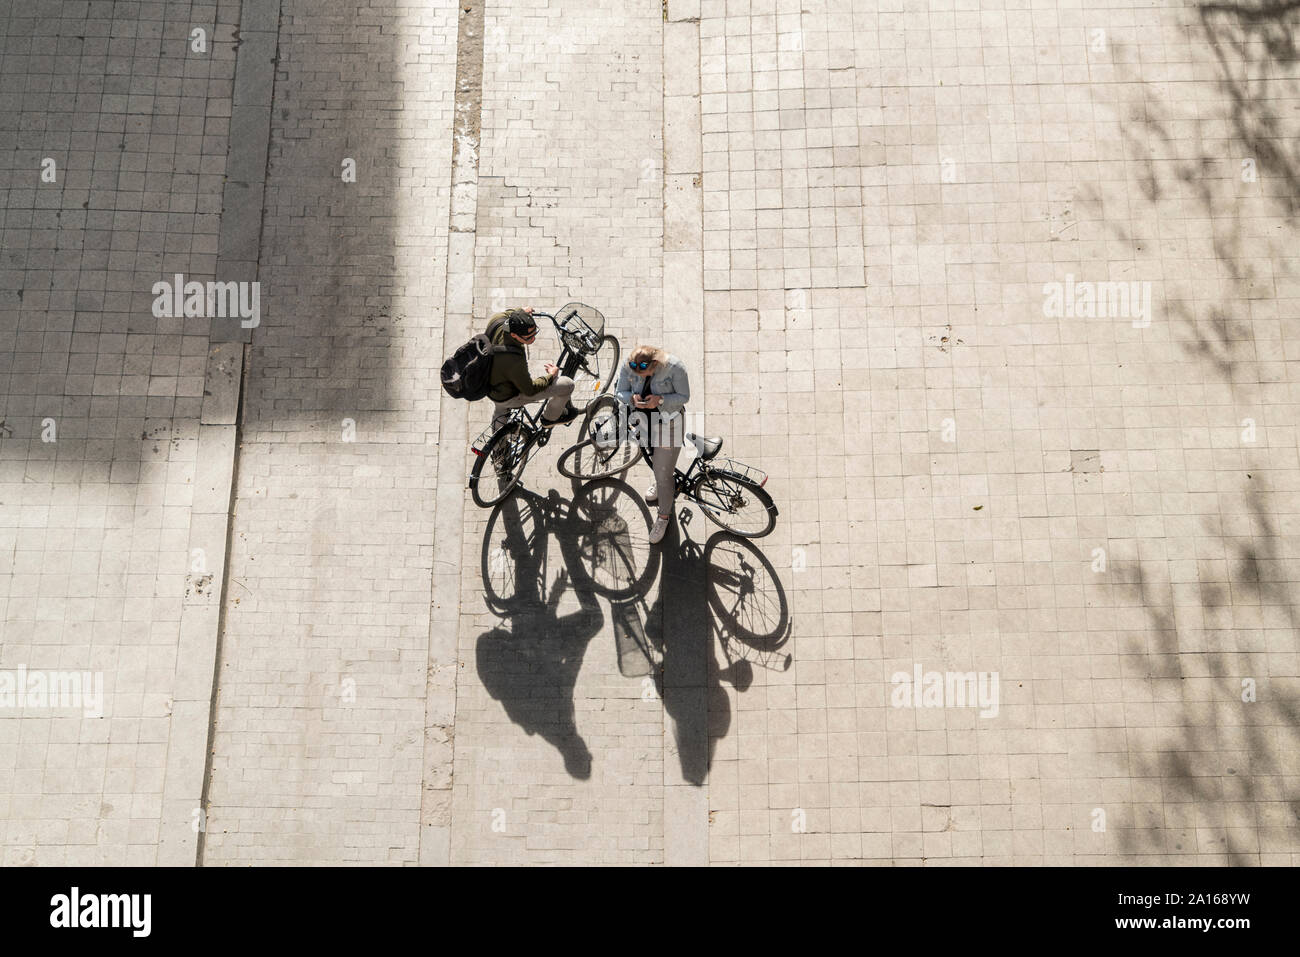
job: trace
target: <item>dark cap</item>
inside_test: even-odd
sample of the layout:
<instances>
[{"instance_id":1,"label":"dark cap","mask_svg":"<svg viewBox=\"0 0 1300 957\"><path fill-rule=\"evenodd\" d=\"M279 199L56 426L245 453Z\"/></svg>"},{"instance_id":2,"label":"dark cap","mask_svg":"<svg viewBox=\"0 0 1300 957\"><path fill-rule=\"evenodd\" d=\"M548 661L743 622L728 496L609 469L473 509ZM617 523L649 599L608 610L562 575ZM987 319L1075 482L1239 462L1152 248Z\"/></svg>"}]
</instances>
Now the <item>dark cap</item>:
<instances>
[{"instance_id":1,"label":"dark cap","mask_svg":"<svg viewBox=\"0 0 1300 957\"><path fill-rule=\"evenodd\" d=\"M521 310L512 310L509 315L508 324L509 332L523 338L528 338L537 331L537 325L531 316Z\"/></svg>"}]
</instances>

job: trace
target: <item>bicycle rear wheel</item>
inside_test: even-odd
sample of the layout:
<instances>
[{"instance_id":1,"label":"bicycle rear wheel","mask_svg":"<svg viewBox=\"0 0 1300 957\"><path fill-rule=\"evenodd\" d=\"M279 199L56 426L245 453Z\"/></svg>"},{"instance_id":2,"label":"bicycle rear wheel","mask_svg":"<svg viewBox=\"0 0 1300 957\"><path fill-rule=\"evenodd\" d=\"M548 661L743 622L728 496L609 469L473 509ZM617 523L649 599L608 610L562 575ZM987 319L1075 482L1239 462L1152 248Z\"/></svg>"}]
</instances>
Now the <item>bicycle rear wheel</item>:
<instances>
[{"instance_id":1,"label":"bicycle rear wheel","mask_svg":"<svg viewBox=\"0 0 1300 957\"><path fill-rule=\"evenodd\" d=\"M757 483L734 472L706 468L703 477L688 490L687 495L699 505L709 519L724 529L742 537L755 538L767 535L775 526L777 508L770 495Z\"/></svg>"},{"instance_id":2,"label":"bicycle rear wheel","mask_svg":"<svg viewBox=\"0 0 1300 957\"><path fill-rule=\"evenodd\" d=\"M571 401L575 408L584 411L597 399L609 391L617 374L620 355L620 344L613 335L606 335L601 338L599 346L595 352L576 356L577 364L572 376L576 384Z\"/></svg>"},{"instance_id":3,"label":"bicycle rear wheel","mask_svg":"<svg viewBox=\"0 0 1300 957\"><path fill-rule=\"evenodd\" d=\"M519 421L509 423L497 432L483 449L473 467L469 482L474 501L481 507L490 508L502 501L514 490L520 479L534 448L535 435Z\"/></svg>"}]
</instances>

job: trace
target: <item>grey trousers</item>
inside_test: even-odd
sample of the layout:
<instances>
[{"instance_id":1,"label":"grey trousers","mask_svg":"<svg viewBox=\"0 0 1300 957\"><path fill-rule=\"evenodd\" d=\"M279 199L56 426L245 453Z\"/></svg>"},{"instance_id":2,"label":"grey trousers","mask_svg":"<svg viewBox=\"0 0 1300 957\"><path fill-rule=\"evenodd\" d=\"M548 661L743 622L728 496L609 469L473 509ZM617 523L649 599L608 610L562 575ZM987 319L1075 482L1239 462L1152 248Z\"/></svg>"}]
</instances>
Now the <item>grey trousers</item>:
<instances>
[{"instance_id":1,"label":"grey trousers","mask_svg":"<svg viewBox=\"0 0 1300 957\"><path fill-rule=\"evenodd\" d=\"M652 454L652 465L657 496L657 507L660 514L671 515L675 493L674 470L682 449L681 445L654 447Z\"/></svg>"},{"instance_id":2,"label":"grey trousers","mask_svg":"<svg viewBox=\"0 0 1300 957\"><path fill-rule=\"evenodd\" d=\"M652 413L646 434L646 444L656 443L651 452L651 461L657 498L657 507L660 514L671 515L675 494L674 470L682 450L684 439L684 413L667 420L660 420L656 414Z\"/></svg>"},{"instance_id":3,"label":"grey trousers","mask_svg":"<svg viewBox=\"0 0 1300 957\"><path fill-rule=\"evenodd\" d=\"M563 413L575 388L575 381L568 377L558 376L552 384L532 396L525 396L521 394L503 402L494 402L493 428L498 429L506 422L509 411L535 402L546 401L546 405L543 410L543 417L553 420L558 419Z\"/></svg>"}]
</instances>

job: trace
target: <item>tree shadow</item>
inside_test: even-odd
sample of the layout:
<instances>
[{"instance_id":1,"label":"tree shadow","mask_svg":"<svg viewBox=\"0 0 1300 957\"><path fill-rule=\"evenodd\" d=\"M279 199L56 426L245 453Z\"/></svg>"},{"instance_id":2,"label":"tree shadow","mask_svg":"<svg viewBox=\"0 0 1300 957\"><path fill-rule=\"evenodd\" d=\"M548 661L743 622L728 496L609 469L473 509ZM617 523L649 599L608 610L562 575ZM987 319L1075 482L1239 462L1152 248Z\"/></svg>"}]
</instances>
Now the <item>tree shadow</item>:
<instances>
[{"instance_id":1,"label":"tree shadow","mask_svg":"<svg viewBox=\"0 0 1300 957\"><path fill-rule=\"evenodd\" d=\"M1202 30L1213 49L1220 71L1220 88L1228 94L1233 104L1229 114L1238 139L1247 146L1263 172L1280 180L1282 189L1275 195L1293 215L1300 206L1300 147L1294 129L1286 130L1277 104L1296 101L1297 78L1293 68L1299 59L1295 40L1300 33L1300 0L1254 4L1238 3L1205 3L1198 7ZM1293 67L1289 77L1283 68Z\"/></svg>"},{"instance_id":2,"label":"tree shadow","mask_svg":"<svg viewBox=\"0 0 1300 957\"><path fill-rule=\"evenodd\" d=\"M1300 623L1294 582L1288 576L1291 549L1273 517L1285 489L1270 489L1271 469L1294 467L1267 442L1241 445L1240 473L1229 479L1217 463L1218 512L1199 515L1196 582L1174 582L1162 563L1144 559L1112 565L1120 607L1140 607L1150 623L1142 634L1129 633L1123 677L1147 682L1158 718L1148 738L1129 730L1126 773L1137 782L1159 784L1134 798L1134 820L1119 832L1117 843L1125 855L1189 853L1220 855L1231 864L1258 863L1263 853L1293 851L1295 846L1265 847L1268 834L1295 833L1300 804L1289 755L1300 748L1300 709L1285 683L1270 680L1269 658L1293 643ZM1127 159L1141 161L1136 183L1148 206L1133 210L1132 220L1153 223L1174 215L1207 221L1218 275L1165 282L1169 337L1204 364L1204 377L1249 418L1263 413L1270 385L1285 382L1282 340L1275 331L1277 313L1257 302L1277 299L1280 286L1295 287L1296 213L1300 200L1300 121L1281 112L1300 103L1296 38L1300 33L1300 0L1280 3L1208 3L1198 6L1198 22L1225 100L1222 115L1196 121L1190 138L1184 111L1164 101L1136 75L1127 79L1140 88L1123 131ZM1084 195L1113 233L1140 254L1153 239L1131 235L1105 207L1125 198L1091 186ZM1259 808L1269 801L1285 804L1284 820Z\"/></svg>"}]
</instances>

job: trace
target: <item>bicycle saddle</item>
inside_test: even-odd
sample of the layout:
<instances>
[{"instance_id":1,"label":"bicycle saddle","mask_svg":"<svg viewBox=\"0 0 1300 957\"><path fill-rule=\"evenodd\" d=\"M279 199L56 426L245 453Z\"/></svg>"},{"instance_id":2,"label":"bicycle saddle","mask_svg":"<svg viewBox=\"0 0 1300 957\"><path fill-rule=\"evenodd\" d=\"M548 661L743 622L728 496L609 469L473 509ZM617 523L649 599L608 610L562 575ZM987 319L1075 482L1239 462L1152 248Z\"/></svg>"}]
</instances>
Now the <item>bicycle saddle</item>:
<instances>
[{"instance_id":1,"label":"bicycle saddle","mask_svg":"<svg viewBox=\"0 0 1300 957\"><path fill-rule=\"evenodd\" d=\"M722 438L712 437L701 437L691 433L687 433L686 438L693 443L700 458L706 460L714 458L721 450L723 443Z\"/></svg>"}]
</instances>

